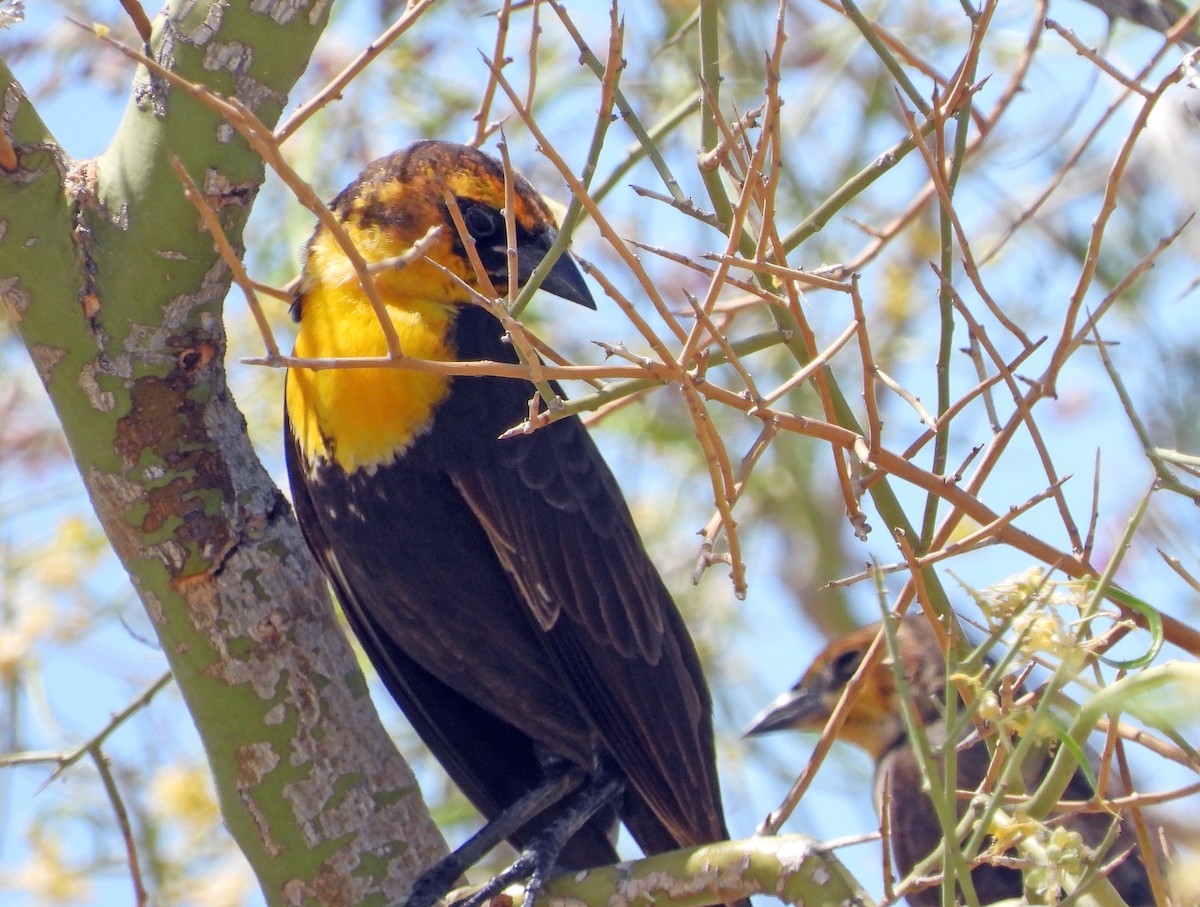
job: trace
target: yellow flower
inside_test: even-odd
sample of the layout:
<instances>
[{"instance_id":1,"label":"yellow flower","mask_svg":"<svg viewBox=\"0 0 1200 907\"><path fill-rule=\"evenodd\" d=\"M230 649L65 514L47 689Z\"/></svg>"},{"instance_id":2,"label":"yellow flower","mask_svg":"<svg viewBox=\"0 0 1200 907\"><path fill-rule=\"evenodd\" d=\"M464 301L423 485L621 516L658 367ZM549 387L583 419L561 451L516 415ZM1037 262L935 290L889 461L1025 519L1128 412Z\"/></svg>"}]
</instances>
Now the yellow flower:
<instances>
[{"instance_id":1,"label":"yellow flower","mask_svg":"<svg viewBox=\"0 0 1200 907\"><path fill-rule=\"evenodd\" d=\"M214 797L208 772L199 766L169 765L156 772L151 782L151 797L160 815L186 830L189 838L195 841L206 840L220 820L219 807Z\"/></svg>"},{"instance_id":2,"label":"yellow flower","mask_svg":"<svg viewBox=\"0 0 1200 907\"><path fill-rule=\"evenodd\" d=\"M29 842L32 853L24 865L11 872L0 875L0 888L24 892L41 904L79 904L90 900L91 891L86 875L72 867L64 854L59 840L35 830L30 836Z\"/></svg>"}]
</instances>

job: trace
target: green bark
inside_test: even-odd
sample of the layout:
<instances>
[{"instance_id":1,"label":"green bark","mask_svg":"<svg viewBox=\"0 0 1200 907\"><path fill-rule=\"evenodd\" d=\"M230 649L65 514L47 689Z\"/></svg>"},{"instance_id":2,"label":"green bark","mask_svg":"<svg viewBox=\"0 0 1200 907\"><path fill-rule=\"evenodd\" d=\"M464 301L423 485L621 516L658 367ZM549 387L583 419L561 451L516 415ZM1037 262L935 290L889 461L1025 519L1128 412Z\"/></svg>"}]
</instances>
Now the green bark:
<instances>
[{"instance_id":1,"label":"green bark","mask_svg":"<svg viewBox=\"0 0 1200 907\"><path fill-rule=\"evenodd\" d=\"M378 722L353 655L335 622L323 581L304 547L289 506L259 463L225 382L222 307L230 276L170 166L171 153L183 160L236 245L263 174L263 163L238 135L196 99L139 69L125 116L109 149L94 161L74 161L56 144L11 74L0 62L4 130L19 157L16 170L0 173L0 294L49 392L94 505L155 626L159 640L206 746L227 825L248 857L271 904L393 904L407 891L415 872L443 850L410 773ZM157 60L183 77L239 99L269 125L277 120L325 22L325 4L266 3L261 0L192 3L177 0L156 23L152 47Z\"/></svg>"}]
</instances>

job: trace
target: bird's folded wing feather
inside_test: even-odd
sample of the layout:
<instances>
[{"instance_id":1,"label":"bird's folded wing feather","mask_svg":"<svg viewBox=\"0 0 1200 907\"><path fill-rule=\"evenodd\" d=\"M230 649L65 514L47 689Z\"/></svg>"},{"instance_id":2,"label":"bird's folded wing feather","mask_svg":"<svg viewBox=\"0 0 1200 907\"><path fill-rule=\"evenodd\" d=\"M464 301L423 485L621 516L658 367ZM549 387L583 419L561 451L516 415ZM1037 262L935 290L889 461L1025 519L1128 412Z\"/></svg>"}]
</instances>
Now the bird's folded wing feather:
<instances>
[{"instance_id":1,"label":"bird's folded wing feather","mask_svg":"<svg viewBox=\"0 0 1200 907\"><path fill-rule=\"evenodd\" d=\"M699 662L673 601L648 558L616 483L583 426L572 418L498 445L496 469L457 472L451 477L487 532L495 551L550 641L550 646L612 754L632 784L683 846L724 837L711 740L711 704Z\"/></svg>"}]
</instances>

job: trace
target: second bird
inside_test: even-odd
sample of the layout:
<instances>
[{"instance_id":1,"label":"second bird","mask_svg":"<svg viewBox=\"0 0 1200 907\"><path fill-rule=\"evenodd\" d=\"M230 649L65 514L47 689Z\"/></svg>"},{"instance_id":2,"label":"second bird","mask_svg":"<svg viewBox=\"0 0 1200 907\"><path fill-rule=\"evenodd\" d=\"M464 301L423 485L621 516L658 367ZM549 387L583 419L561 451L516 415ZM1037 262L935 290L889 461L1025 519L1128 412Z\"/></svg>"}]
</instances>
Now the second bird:
<instances>
[{"instance_id":1,"label":"second bird","mask_svg":"<svg viewBox=\"0 0 1200 907\"><path fill-rule=\"evenodd\" d=\"M490 820L565 767L590 780L611 776L625 792L570 839L559 860L559 868L580 869L617 860L610 836L618 815L647 854L726 838L712 737L710 697L692 641L668 592L648 558L616 482L579 419L568 417L530 434L499 441L499 435L526 418L534 387L529 381L495 377L454 377L396 368L292 369L286 388L286 455L295 506L306 539L329 578L364 649L419 735L476 807ZM404 354L420 359L518 361L498 321L463 289L479 285L447 205L456 204L490 278L500 289L508 286L504 169L497 160L472 148L429 140L373 162L332 204L332 210L369 265ZM295 355L320 358L386 355L385 334L350 264L328 229L319 228L309 243L293 311L300 324ZM513 184L518 282L523 285L557 237L553 216L529 184L517 176ZM546 276L541 288L590 309L595 305L572 258L564 254ZM562 804L532 817L507 837L520 849L543 830ZM434 227L440 228L425 256L402 267L391 262Z\"/></svg>"},{"instance_id":2,"label":"second bird","mask_svg":"<svg viewBox=\"0 0 1200 907\"><path fill-rule=\"evenodd\" d=\"M905 725L894 669L888 658L881 658L865 673L858 697L851 704L837 737L865 749L876 760L875 795L877 808L887 810L891 846L899 876L906 878L923 859L941 848L942 828ZM754 736L786 728L821 731L880 631L878 622L836 638L816 658L798 683L757 715L745 733ZM942 711L946 693L946 660L931 627L923 616L911 616L897 624L898 656L915 711L936 754L946 745L947 727ZM1019 868L982 862L971 871L972 884L981 906L1024 896L1024 882ZM1153 907L1155 901L1140 854L1134 850L1108 876L1128 907ZM957 745L957 789L970 793L978 789L987 775L991 759L987 744L976 736ZM1094 848L1102 842L1117 818L1106 812L1077 813L1055 820L1080 834L1085 845ZM939 907L943 902L939 887L911 891L906 897L911 907ZM1066 800L1090 800L1095 795L1083 772L1077 770L1065 792ZM1128 821L1121 824L1106 859L1117 857L1134 846L1134 835ZM1044 752L1025 762L1025 783L1031 787L1042 779L1049 763ZM958 799L960 817L967 800Z\"/></svg>"}]
</instances>

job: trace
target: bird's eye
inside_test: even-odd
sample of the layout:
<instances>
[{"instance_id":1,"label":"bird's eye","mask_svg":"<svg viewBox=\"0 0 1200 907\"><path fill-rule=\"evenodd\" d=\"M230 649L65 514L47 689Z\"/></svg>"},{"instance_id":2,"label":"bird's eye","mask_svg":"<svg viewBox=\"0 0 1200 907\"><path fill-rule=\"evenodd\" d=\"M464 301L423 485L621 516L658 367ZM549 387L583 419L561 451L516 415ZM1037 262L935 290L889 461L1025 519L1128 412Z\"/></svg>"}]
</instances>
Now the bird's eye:
<instances>
[{"instance_id":1,"label":"bird's eye","mask_svg":"<svg viewBox=\"0 0 1200 907\"><path fill-rule=\"evenodd\" d=\"M839 686L848 683L855 673L862 661L864 652L856 649L851 649L839 654L832 663L832 672L835 680Z\"/></svg>"},{"instance_id":2,"label":"bird's eye","mask_svg":"<svg viewBox=\"0 0 1200 907\"><path fill-rule=\"evenodd\" d=\"M463 214L464 222L471 236L477 240L488 239L503 229L503 221L498 211L477 204L463 207Z\"/></svg>"}]
</instances>

